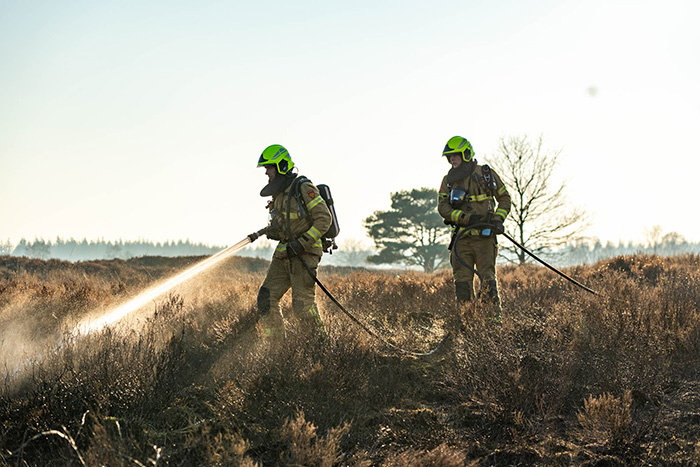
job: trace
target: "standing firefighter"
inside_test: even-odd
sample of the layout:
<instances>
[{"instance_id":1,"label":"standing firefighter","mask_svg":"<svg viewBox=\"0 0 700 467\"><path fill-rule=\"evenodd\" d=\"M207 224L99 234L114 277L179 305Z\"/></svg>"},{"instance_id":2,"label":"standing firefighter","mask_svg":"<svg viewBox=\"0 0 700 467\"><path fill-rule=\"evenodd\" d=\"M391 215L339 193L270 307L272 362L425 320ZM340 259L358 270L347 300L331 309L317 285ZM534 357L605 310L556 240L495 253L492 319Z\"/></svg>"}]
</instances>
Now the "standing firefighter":
<instances>
[{"instance_id":1,"label":"standing firefighter","mask_svg":"<svg viewBox=\"0 0 700 467\"><path fill-rule=\"evenodd\" d=\"M438 209L440 215L453 226L453 235L450 247L450 259L452 267L457 300L462 303L473 300L475 295L473 281L475 272L480 276L482 291L494 306L496 312L500 315L500 300L498 294L495 265L498 251L496 235L504 232L503 223L509 212L511 205L511 198L505 186L498 175L486 165L478 165L470 142L463 137L455 136L448 141L442 153L453 166L442 180L439 192Z\"/></svg>"},{"instance_id":2,"label":"standing firefighter","mask_svg":"<svg viewBox=\"0 0 700 467\"><path fill-rule=\"evenodd\" d=\"M306 327L322 333L323 325L315 301L315 283L304 263L315 276L323 252L322 235L328 230L332 220L329 210L318 189L307 179L292 172L294 165L287 150L280 145L271 145L262 152L257 167L264 167L270 182L260 192L262 197L272 196L272 200L267 203L271 220L266 232L268 239L279 240L265 279L258 292L257 305L265 334L269 336L282 335L284 327L279 308L279 300L292 287L292 306L295 318Z\"/></svg>"}]
</instances>

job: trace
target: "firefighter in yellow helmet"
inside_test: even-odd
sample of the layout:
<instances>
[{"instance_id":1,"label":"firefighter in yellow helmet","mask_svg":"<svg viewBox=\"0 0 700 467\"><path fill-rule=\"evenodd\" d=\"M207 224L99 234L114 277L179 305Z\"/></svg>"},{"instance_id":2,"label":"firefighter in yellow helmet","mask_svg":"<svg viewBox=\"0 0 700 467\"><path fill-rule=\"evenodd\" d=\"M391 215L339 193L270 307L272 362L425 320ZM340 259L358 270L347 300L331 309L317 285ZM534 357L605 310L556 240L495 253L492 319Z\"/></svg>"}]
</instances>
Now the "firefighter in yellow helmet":
<instances>
[{"instance_id":1,"label":"firefighter in yellow helmet","mask_svg":"<svg viewBox=\"0 0 700 467\"><path fill-rule=\"evenodd\" d=\"M439 190L438 203L439 214L449 223L453 225L453 235L450 247L450 259L453 270L456 297L459 302L466 302L474 299L474 272L480 275L482 292L493 305L500 317L500 302L497 285L495 264L498 252L496 235L504 232L503 223L511 209L511 198L503 182L496 172L487 165L479 165L474 157L474 151L470 143L466 138L455 136L448 141L442 153L453 167L443 179Z\"/></svg>"},{"instance_id":2,"label":"firefighter in yellow helmet","mask_svg":"<svg viewBox=\"0 0 700 467\"><path fill-rule=\"evenodd\" d=\"M264 168L269 181L259 195L273 198L268 203L270 222L266 232L268 238L279 241L274 253L265 279L259 290L257 301L258 310L265 334L269 336L281 336L284 332L284 326L278 302L291 287L293 312L297 320L307 327L323 333L323 325L315 301L315 282L300 259L306 264L314 276L323 253L321 237L331 226L331 214L317 187L305 178L292 171L294 165L287 150L283 146L275 144L266 148L259 157L258 166Z\"/></svg>"}]
</instances>

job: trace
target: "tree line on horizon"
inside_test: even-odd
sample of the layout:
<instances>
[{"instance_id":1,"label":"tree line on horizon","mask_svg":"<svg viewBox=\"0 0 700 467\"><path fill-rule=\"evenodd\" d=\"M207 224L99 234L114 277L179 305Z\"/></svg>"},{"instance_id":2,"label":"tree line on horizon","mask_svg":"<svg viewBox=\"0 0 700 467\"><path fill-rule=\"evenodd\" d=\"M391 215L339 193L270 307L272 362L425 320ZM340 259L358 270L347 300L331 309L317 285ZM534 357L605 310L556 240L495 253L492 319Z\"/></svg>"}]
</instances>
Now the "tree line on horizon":
<instances>
[{"instance_id":1,"label":"tree line on horizon","mask_svg":"<svg viewBox=\"0 0 700 467\"><path fill-rule=\"evenodd\" d=\"M8 240L0 242L0 255L23 256L40 259L57 259L75 262L76 261L122 259L145 256L206 256L220 251L223 247L194 243L189 240L170 241L161 243L142 240L135 241L77 240L73 239L65 240L59 237L54 241L39 239L31 241L22 238L16 246ZM662 256L672 256L684 254L700 254L700 242L690 242L674 231L661 235L656 225L646 233L646 240L638 242L602 242L598 239L580 239L555 251L550 251L544 254L545 259L558 267L564 267L585 264L592 264L611 257L638 254L654 254ZM340 242L340 248L331 255L324 255L322 264L332 266L367 267L378 267L378 263L368 259L378 254L378 250L356 239L348 239ZM257 244L239 251L238 256L270 259L274 250L273 242L260 240ZM444 255L442 263L436 269L449 266L447 244L439 246L437 256ZM404 267L421 267L417 263L409 261L395 261L391 264ZM517 258L502 250L502 263L517 262Z\"/></svg>"},{"instance_id":2,"label":"tree line on horizon","mask_svg":"<svg viewBox=\"0 0 700 467\"><path fill-rule=\"evenodd\" d=\"M29 241L23 238L14 246L8 239L4 242L0 241L0 255L23 256L41 259L59 259L69 261L79 261L105 259L128 259L133 257L150 256L199 256L213 254L224 247L206 245L201 243L193 243L189 239L176 241L154 242L145 240L127 241L122 240L108 241L103 239L95 240L89 240L64 239L57 237L55 241L40 239Z\"/></svg>"}]
</instances>

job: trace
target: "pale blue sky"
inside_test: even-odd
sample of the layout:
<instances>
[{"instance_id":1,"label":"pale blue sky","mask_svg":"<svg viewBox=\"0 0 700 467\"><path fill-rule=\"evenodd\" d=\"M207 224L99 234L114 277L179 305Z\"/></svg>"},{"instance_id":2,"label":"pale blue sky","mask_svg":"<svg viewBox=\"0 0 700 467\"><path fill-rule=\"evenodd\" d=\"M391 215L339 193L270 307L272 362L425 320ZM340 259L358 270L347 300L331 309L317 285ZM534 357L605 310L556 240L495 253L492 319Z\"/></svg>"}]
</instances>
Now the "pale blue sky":
<instances>
[{"instance_id":1,"label":"pale blue sky","mask_svg":"<svg viewBox=\"0 0 700 467\"><path fill-rule=\"evenodd\" d=\"M317 183L329 183L336 199L342 238L363 237L362 220L375 210L388 208L391 191L425 186L436 188L449 167L439 153L447 140L458 133L470 139L481 162L487 162L501 135L543 135L547 147L562 150L559 176L567 180L568 199L595 215L589 234L605 240L642 240L644 228L656 225L700 241L700 222L694 214L700 151L696 142L700 133L700 2L687 0L649 1L361 1L350 4L317 1L205 2L183 1L0 1L0 241L40 238L189 240L227 246L266 224L265 200L258 195L267 178L255 165L262 148L274 143L286 145L301 172Z\"/></svg>"}]
</instances>

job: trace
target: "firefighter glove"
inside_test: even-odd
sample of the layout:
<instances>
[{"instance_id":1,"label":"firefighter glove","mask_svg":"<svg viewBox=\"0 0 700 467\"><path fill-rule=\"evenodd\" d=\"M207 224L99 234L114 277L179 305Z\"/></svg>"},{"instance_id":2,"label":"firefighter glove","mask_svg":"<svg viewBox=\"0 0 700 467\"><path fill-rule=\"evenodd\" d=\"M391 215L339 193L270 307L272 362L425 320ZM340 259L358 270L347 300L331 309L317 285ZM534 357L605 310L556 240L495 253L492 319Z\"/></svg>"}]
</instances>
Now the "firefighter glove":
<instances>
[{"instance_id":1,"label":"firefighter glove","mask_svg":"<svg viewBox=\"0 0 700 467\"><path fill-rule=\"evenodd\" d=\"M304 249L302 245L299 241L295 239L288 243L287 246L286 251L289 258L292 258L297 256L303 253Z\"/></svg>"},{"instance_id":2,"label":"firefighter glove","mask_svg":"<svg viewBox=\"0 0 700 467\"><path fill-rule=\"evenodd\" d=\"M278 227L274 225L269 225L265 233L268 238L272 240L281 240L282 238L282 233Z\"/></svg>"},{"instance_id":3,"label":"firefighter glove","mask_svg":"<svg viewBox=\"0 0 700 467\"><path fill-rule=\"evenodd\" d=\"M504 227L503 220L499 219L494 219L492 222L493 228L495 233L498 234L503 234L504 232Z\"/></svg>"}]
</instances>

